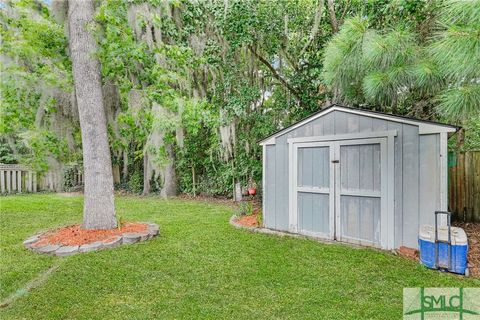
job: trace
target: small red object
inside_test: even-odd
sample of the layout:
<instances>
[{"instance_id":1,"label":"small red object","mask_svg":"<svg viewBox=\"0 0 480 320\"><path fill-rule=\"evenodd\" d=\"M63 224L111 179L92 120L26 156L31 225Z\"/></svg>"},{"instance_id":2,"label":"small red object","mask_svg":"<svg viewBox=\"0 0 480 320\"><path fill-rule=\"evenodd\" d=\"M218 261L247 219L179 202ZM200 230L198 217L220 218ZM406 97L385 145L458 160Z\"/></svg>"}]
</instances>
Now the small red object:
<instances>
[{"instance_id":1,"label":"small red object","mask_svg":"<svg viewBox=\"0 0 480 320\"><path fill-rule=\"evenodd\" d=\"M254 195L256 194L256 188L249 188L248 190L248 194L253 196Z\"/></svg>"}]
</instances>

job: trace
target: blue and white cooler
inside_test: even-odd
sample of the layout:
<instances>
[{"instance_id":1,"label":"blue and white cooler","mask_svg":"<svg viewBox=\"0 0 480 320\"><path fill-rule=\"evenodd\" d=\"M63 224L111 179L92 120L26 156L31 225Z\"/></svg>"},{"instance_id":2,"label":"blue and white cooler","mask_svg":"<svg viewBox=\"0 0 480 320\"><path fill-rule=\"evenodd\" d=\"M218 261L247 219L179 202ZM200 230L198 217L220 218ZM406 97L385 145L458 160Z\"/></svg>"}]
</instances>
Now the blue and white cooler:
<instances>
[{"instance_id":1,"label":"blue and white cooler","mask_svg":"<svg viewBox=\"0 0 480 320\"><path fill-rule=\"evenodd\" d=\"M420 260L422 264L432 269L444 269L454 273L463 274L468 276L467 261L468 245L466 232L461 228L455 227L451 227L451 239L450 245L448 242L448 226L444 226L438 227L438 244L435 241L435 227L430 225L425 225L420 228L418 244L420 251ZM438 246L438 265L436 259L436 245ZM449 261L449 246L451 246L450 264Z\"/></svg>"}]
</instances>

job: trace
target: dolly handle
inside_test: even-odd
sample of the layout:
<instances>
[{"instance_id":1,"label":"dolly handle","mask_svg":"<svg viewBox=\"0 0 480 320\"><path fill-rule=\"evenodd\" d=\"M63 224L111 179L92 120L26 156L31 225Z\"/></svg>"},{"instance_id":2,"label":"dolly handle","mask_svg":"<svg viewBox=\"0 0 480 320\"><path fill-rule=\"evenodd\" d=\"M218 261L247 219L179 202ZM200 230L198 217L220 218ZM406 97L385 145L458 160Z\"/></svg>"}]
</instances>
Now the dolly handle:
<instances>
[{"instance_id":1,"label":"dolly handle","mask_svg":"<svg viewBox=\"0 0 480 320\"><path fill-rule=\"evenodd\" d=\"M451 258L452 254L451 249L452 251L451 244L451 213L447 211L435 211L435 262L437 269L439 266L439 256L438 248L439 244L438 239L438 215L443 214L447 215L448 237L448 270L452 269L451 268Z\"/></svg>"},{"instance_id":2,"label":"dolly handle","mask_svg":"<svg viewBox=\"0 0 480 320\"><path fill-rule=\"evenodd\" d=\"M438 239L438 215L445 214L447 217L448 235L448 243L451 244L451 212L445 211L435 211L435 240L437 243Z\"/></svg>"}]
</instances>

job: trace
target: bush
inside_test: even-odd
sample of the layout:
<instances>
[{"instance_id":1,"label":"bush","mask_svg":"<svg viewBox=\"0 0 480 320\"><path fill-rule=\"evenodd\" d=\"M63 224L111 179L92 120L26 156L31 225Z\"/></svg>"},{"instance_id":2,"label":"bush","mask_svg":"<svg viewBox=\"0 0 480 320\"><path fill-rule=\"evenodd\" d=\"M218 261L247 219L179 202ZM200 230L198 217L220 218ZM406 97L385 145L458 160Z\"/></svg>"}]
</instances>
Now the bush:
<instances>
[{"instance_id":1,"label":"bush","mask_svg":"<svg viewBox=\"0 0 480 320\"><path fill-rule=\"evenodd\" d=\"M130 178L127 185L127 190L131 192L137 193L141 193L143 189L143 176L140 171L135 171L130 177Z\"/></svg>"},{"instance_id":2,"label":"bush","mask_svg":"<svg viewBox=\"0 0 480 320\"><path fill-rule=\"evenodd\" d=\"M242 201L239 206L237 216L241 216L245 215L250 216L254 213L253 203L250 201Z\"/></svg>"}]
</instances>

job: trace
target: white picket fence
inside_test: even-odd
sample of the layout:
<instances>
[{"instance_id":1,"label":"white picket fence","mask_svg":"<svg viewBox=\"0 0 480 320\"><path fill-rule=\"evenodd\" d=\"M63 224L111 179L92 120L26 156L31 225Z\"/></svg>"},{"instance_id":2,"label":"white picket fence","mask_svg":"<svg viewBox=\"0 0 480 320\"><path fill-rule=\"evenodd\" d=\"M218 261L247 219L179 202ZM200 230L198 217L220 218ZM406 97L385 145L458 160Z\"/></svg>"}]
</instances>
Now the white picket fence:
<instances>
[{"instance_id":1,"label":"white picket fence","mask_svg":"<svg viewBox=\"0 0 480 320\"><path fill-rule=\"evenodd\" d=\"M31 192L37 192L37 176L35 171L28 167L16 164L0 164L0 183L1 193L8 193Z\"/></svg>"}]
</instances>

